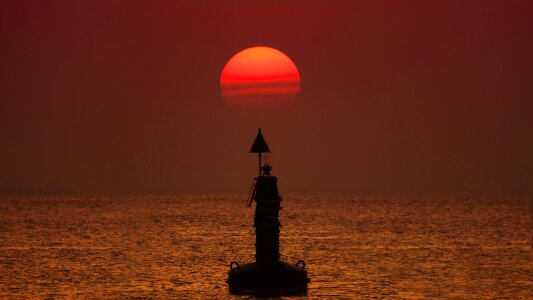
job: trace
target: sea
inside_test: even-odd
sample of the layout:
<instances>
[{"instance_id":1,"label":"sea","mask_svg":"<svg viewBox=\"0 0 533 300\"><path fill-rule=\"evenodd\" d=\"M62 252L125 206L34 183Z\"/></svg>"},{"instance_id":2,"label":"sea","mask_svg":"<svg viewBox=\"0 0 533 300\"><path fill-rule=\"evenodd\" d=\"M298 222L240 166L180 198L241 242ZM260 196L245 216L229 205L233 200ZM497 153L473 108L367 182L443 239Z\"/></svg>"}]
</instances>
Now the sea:
<instances>
[{"instance_id":1,"label":"sea","mask_svg":"<svg viewBox=\"0 0 533 300\"><path fill-rule=\"evenodd\" d=\"M230 295L226 281L231 260L245 263L254 261L253 208L245 208L246 195L199 195L81 196L0 196L0 299L252 299L256 296ZM280 218L282 224L280 241L281 259L289 263L304 259L310 280L306 295L277 298L314 299L533 299L532 197L509 195L422 196L394 195L350 196L288 194L283 196Z\"/></svg>"}]
</instances>

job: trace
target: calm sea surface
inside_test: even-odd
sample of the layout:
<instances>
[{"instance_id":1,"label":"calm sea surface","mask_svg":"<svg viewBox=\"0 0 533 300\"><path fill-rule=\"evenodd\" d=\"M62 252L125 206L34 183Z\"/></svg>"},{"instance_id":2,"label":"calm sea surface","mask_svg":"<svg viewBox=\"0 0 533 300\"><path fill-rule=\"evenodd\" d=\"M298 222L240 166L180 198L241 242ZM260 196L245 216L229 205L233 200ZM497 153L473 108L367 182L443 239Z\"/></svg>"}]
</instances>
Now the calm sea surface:
<instances>
[{"instance_id":1,"label":"calm sea surface","mask_svg":"<svg viewBox=\"0 0 533 300\"><path fill-rule=\"evenodd\" d=\"M229 261L249 262L254 260L253 209L244 207L244 196L212 196L208 195L174 196L137 197L39 196L4 196L0 198L0 298L120 298L239 299L251 297L229 295L226 281ZM285 195L281 215L281 258L291 263L304 258L311 279L307 298L407 298L490 299L494 298L533 299L533 272L531 204L529 198L508 196L446 197L434 196L390 196L348 197Z\"/></svg>"}]
</instances>

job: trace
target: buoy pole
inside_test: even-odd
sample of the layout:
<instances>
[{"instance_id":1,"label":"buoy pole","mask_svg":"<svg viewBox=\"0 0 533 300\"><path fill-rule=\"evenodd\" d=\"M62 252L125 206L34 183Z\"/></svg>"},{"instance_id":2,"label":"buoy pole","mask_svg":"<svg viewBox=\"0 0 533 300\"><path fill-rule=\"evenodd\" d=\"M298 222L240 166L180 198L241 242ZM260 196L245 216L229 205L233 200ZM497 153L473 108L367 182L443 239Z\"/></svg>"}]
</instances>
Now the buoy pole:
<instances>
[{"instance_id":1,"label":"buoy pole","mask_svg":"<svg viewBox=\"0 0 533 300\"><path fill-rule=\"evenodd\" d=\"M258 132L256 138L251 148L250 153L258 153L259 163L259 169L258 176L261 176L262 164L261 160L262 156L262 152L268 153L270 151L261 133L261 129L259 127Z\"/></svg>"},{"instance_id":2,"label":"buoy pole","mask_svg":"<svg viewBox=\"0 0 533 300\"><path fill-rule=\"evenodd\" d=\"M259 152L259 176L261 176L261 152Z\"/></svg>"}]
</instances>

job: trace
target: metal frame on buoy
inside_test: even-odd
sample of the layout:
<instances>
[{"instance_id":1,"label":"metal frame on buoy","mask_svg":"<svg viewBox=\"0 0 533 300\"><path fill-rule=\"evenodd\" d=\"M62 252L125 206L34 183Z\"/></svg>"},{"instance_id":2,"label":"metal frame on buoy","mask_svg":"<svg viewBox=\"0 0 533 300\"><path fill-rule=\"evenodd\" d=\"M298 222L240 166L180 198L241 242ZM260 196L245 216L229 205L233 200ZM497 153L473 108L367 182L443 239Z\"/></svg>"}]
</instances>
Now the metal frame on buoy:
<instances>
[{"instance_id":1,"label":"metal frame on buoy","mask_svg":"<svg viewBox=\"0 0 533 300\"><path fill-rule=\"evenodd\" d=\"M252 201L256 200L254 223L256 239L256 262L241 265L234 261L230 263L230 269L227 282L231 293L238 294L253 294L257 295L268 294L302 294L307 292L307 284L309 280L304 260L299 260L295 265L280 261L279 240L280 228L279 215L281 199L277 186L277 177L270 175L271 168L269 164L262 165L261 158L262 153L271 152L259 128L258 133L249 153L258 153L259 163L259 176L254 179L246 205L247 207L251 206Z\"/></svg>"}]
</instances>

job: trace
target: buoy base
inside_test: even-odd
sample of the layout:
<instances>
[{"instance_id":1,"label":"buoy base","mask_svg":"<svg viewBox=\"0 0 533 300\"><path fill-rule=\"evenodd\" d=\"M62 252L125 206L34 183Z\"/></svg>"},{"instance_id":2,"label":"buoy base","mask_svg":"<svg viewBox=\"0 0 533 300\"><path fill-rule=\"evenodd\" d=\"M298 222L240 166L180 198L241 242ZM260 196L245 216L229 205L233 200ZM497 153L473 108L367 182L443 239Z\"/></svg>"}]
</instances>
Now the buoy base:
<instances>
[{"instance_id":1,"label":"buoy base","mask_svg":"<svg viewBox=\"0 0 533 300\"><path fill-rule=\"evenodd\" d=\"M229 289L231 294L241 294L267 296L276 295L303 295L307 293L307 284L310 280L307 277L307 271L297 266L281 262L274 265L263 266L255 263L251 263L240 266L229 271L228 278Z\"/></svg>"}]
</instances>

